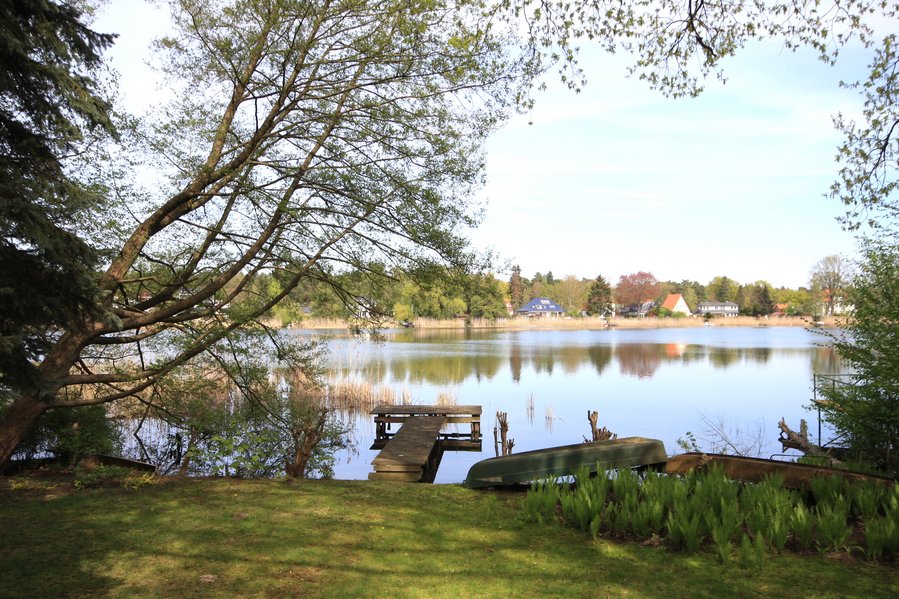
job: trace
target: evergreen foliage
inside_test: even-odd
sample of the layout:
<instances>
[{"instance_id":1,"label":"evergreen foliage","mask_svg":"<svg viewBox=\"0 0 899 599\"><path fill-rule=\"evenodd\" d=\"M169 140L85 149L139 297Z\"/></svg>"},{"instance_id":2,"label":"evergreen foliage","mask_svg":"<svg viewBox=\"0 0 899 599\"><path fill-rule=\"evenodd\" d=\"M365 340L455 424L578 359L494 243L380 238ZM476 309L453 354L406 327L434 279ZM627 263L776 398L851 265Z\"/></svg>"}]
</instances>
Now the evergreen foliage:
<instances>
[{"instance_id":1,"label":"evergreen foliage","mask_svg":"<svg viewBox=\"0 0 899 599\"><path fill-rule=\"evenodd\" d=\"M509 288L510 302L513 310L519 309L524 303L524 288L520 266L516 265L512 268L512 272L509 283Z\"/></svg>"},{"instance_id":2,"label":"evergreen foliage","mask_svg":"<svg viewBox=\"0 0 899 599\"><path fill-rule=\"evenodd\" d=\"M89 454L114 454L121 446L121 432L113 420L108 417L104 406L87 406L68 410L56 410L45 413L19 447L19 456L25 460L37 457L57 457L73 465L79 458Z\"/></svg>"},{"instance_id":3,"label":"evergreen foliage","mask_svg":"<svg viewBox=\"0 0 899 599\"><path fill-rule=\"evenodd\" d=\"M612 287L602 275L598 275L590 285L587 301L587 312L592 315L609 316L612 311Z\"/></svg>"},{"instance_id":4,"label":"evergreen foliage","mask_svg":"<svg viewBox=\"0 0 899 599\"><path fill-rule=\"evenodd\" d=\"M66 158L84 145L86 134L113 133L107 104L92 73L101 63L101 52L112 44L114 36L96 33L82 23L79 11L71 4L59 4L50 0L11 0L0 9L0 262L3 274L0 284L0 382L19 387L37 384L31 362L49 347L56 330L76 324L82 312L95 310L96 292L94 272L98 259L96 252L75 233L75 222L84 210L92 207L97 198L66 173Z\"/></svg>"}]
</instances>

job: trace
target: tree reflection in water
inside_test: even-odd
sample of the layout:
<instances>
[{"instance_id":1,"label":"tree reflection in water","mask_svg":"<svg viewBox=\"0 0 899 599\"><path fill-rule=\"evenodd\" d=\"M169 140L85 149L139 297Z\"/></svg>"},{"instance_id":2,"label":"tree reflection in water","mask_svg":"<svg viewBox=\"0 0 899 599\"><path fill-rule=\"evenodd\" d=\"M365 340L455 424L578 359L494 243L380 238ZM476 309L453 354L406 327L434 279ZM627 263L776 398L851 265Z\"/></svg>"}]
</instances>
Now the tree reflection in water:
<instances>
[{"instance_id":1,"label":"tree reflection in water","mask_svg":"<svg viewBox=\"0 0 899 599\"><path fill-rule=\"evenodd\" d=\"M810 396L812 372L840 372L839 360L831 348L821 344L826 339L799 328L744 328L713 327L686 329L571 331L402 330L388 333L386 343L377 344L345 337L332 339L332 354L341 371L375 385L390 386L407 393L413 403L437 403L440 394L451 394L459 404L482 404L485 414L507 411L517 451L578 442L590 433L585 415L588 410L599 410L602 424L622 436L636 435L661 437L670 453L677 449L675 441L689 431L701 431L703 416L749 430L761 421L774 427L781 416L796 420L809 417L803 408ZM438 474L438 482L457 482L463 479L469 464L488 455L446 454ZM371 457L362 456L350 467L338 471L338 477L365 478ZM359 415L356 426L363 430L371 426L364 414ZM778 452L779 445L764 450ZM485 431L492 425L485 419Z\"/></svg>"}]
</instances>

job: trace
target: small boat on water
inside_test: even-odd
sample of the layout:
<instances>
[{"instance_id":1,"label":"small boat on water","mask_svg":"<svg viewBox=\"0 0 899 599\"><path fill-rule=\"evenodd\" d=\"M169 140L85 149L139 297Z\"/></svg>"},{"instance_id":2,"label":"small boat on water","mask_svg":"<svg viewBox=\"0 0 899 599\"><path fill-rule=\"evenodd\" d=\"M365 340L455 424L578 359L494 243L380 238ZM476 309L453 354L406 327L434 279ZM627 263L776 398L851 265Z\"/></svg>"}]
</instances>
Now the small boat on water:
<instances>
[{"instance_id":1,"label":"small boat on water","mask_svg":"<svg viewBox=\"0 0 899 599\"><path fill-rule=\"evenodd\" d=\"M684 475L697 468L720 467L729 478L745 482L758 482L768 475L776 474L783 478L784 487L800 489L808 488L813 477L826 476L840 476L849 481L871 481L888 485L893 484L894 480L884 477L861 474L839 469L792 462L718 454L709 454L698 452L690 452L670 457L665 466L665 473L670 474Z\"/></svg>"},{"instance_id":2,"label":"small boat on water","mask_svg":"<svg viewBox=\"0 0 899 599\"><path fill-rule=\"evenodd\" d=\"M638 437L629 437L620 439L597 441L535 450L482 460L471 467L464 483L467 488L480 488L511 485L552 477L572 475L582 466L590 468L591 472L601 469L664 465L668 458L661 440Z\"/></svg>"}]
</instances>

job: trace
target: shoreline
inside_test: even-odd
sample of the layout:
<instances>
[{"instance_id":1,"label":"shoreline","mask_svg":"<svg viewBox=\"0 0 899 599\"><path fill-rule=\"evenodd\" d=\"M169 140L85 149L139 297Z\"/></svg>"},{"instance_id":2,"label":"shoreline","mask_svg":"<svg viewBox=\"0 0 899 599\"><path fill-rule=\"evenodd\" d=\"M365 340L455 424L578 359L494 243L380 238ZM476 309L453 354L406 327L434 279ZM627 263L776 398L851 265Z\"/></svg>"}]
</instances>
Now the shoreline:
<instances>
[{"instance_id":1,"label":"shoreline","mask_svg":"<svg viewBox=\"0 0 899 599\"><path fill-rule=\"evenodd\" d=\"M464 329L468 326L473 329L512 330L600 330L613 328L626 329L697 328L706 326L706 322L715 327L777 327L834 328L838 326L837 317L826 317L814 323L809 317L760 317L738 316L736 317L716 317L708 321L699 317L673 318L618 318L606 319L595 317L571 318L528 318L474 319L467 324L465 319L439 319L417 318L412 321L413 328L434 330L441 329ZM349 321L338 319L309 318L286 326L287 328L308 329L347 329L353 325ZM400 323L390 321L383 323L382 329L403 328ZM278 328L285 328L280 321L273 319L266 324Z\"/></svg>"}]
</instances>

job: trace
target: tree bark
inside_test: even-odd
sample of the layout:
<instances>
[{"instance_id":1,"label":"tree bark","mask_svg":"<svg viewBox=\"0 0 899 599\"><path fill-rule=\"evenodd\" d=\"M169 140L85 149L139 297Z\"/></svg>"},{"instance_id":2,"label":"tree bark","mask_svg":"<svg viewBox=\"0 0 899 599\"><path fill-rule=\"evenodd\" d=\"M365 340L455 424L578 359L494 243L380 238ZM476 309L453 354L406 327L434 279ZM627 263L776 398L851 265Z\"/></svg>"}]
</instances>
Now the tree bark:
<instances>
[{"instance_id":1,"label":"tree bark","mask_svg":"<svg viewBox=\"0 0 899 599\"><path fill-rule=\"evenodd\" d=\"M326 410L321 410L314 421L293 432L294 446L294 452L293 459L286 459L285 469L287 475L293 478L305 478L309 460L315 448L322 439L327 416Z\"/></svg>"},{"instance_id":2,"label":"tree bark","mask_svg":"<svg viewBox=\"0 0 899 599\"><path fill-rule=\"evenodd\" d=\"M90 337L89 333L66 331L56 342L38 368L40 375L40 380L37 388L23 393L13 402L0 419L0 472L4 471L17 446L28 433L43 413L52 407L52 399L60 388L59 379L66 375Z\"/></svg>"},{"instance_id":3,"label":"tree bark","mask_svg":"<svg viewBox=\"0 0 899 599\"><path fill-rule=\"evenodd\" d=\"M6 411L0 424L0 472L4 471L10 459L20 442L32 428L46 409L48 405L31 395L25 395L16 400Z\"/></svg>"}]
</instances>

